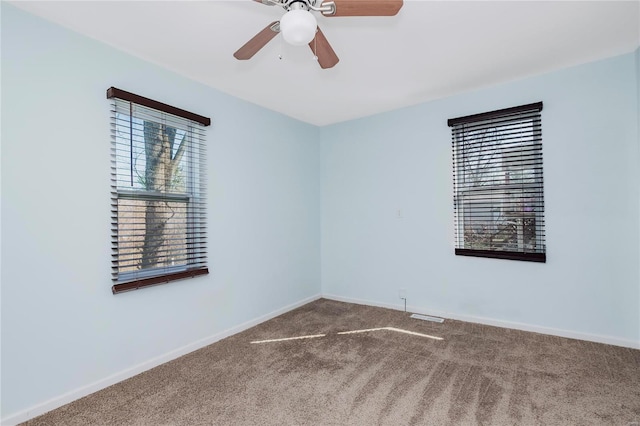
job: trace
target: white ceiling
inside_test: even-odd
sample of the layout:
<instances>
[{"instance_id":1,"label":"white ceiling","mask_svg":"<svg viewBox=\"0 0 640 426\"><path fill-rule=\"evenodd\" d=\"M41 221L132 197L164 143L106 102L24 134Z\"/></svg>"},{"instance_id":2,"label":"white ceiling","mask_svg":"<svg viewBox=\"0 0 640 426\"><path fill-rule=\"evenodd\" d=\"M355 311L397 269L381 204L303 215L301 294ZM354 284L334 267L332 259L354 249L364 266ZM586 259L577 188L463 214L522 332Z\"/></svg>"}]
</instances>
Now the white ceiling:
<instances>
[{"instance_id":1,"label":"white ceiling","mask_svg":"<svg viewBox=\"0 0 640 426\"><path fill-rule=\"evenodd\" d=\"M286 45L279 35L249 61L238 61L232 56L235 51L269 23L282 17L283 9L247 0L227 1L12 1L16 6L232 95L312 124L325 125L386 111L478 88L633 51L640 45L640 1L537 2L511 1L431 1L407 0L398 15L393 17L317 17L320 26L340 59L334 68L323 71L313 59L309 48Z\"/></svg>"}]
</instances>

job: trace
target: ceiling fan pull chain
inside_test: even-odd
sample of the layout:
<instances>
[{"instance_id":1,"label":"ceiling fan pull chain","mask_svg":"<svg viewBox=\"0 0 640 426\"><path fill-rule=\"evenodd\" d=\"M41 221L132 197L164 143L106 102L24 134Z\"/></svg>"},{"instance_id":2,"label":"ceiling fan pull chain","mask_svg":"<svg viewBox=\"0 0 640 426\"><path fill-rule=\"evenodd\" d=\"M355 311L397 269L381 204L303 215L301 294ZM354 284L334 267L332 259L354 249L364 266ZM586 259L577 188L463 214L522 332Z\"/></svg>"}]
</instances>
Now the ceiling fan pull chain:
<instances>
[{"instance_id":1,"label":"ceiling fan pull chain","mask_svg":"<svg viewBox=\"0 0 640 426\"><path fill-rule=\"evenodd\" d=\"M314 36L314 47L313 52L314 54L313 59L316 61L318 61L317 50L317 30L316 28L316 32Z\"/></svg>"}]
</instances>

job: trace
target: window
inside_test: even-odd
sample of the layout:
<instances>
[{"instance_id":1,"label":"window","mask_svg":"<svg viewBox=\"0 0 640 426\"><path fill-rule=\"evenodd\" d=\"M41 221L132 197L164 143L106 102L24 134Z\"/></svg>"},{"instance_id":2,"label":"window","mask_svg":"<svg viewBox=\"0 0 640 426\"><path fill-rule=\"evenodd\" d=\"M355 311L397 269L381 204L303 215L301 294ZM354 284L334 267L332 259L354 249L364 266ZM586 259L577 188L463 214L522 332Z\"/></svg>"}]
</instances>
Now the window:
<instances>
[{"instance_id":1,"label":"window","mask_svg":"<svg viewBox=\"0 0 640 426\"><path fill-rule=\"evenodd\" d=\"M542 102L447 120L452 131L454 182L455 254L462 255L542 262L546 261L544 217L541 118Z\"/></svg>"},{"instance_id":2,"label":"window","mask_svg":"<svg viewBox=\"0 0 640 426\"><path fill-rule=\"evenodd\" d=\"M111 153L112 169L111 174L112 266L113 294L208 273L206 252L205 147L204 127L210 125L210 119L112 87L107 92L107 98L112 100L111 125L112 148Z\"/></svg>"}]
</instances>

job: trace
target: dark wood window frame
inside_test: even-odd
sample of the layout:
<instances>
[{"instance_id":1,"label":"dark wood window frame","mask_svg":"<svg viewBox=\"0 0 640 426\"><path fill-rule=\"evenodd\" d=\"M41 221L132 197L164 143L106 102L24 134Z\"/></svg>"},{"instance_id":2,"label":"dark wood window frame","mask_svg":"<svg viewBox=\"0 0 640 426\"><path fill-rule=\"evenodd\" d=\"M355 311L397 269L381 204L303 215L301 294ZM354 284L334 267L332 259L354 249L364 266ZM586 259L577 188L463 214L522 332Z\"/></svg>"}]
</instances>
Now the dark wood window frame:
<instances>
[{"instance_id":1,"label":"dark wood window frame","mask_svg":"<svg viewBox=\"0 0 640 426\"><path fill-rule=\"evenodd\" d=\"M211 119L207 117L203 116L160 102L113 87L110 87L107 91L107 99L117 98L163 112L202 124L204 126L211 126Z\"/></svg>"},{"instance_id":2,"label":"dark wood window frame","mask_svg":"<svg viewBox=\"0 0 640 426\"><path fill-rule=\"evenodd\" d=\"M122 106L122 102L129 102L129 111L142 106L153 115L157 114L180 123L193 123L188 126L206 127L212 123L209 118L113 87L107 89L107 99L113 100L112 123L112 278L114 282L111 290L114 294L198 276L208 274L206 263L206 186L204 182L198 184L196 189L191 188L193 184L185 183L181 186L186 191L196 191L197 197L190 193L184 196L168 193L169 189L177 187L165 182L159 192L157 186L150 191L148 181L137 201L158 200L162 195L156 194L165 194L163 199L167 206L171 203L182 205L186 222L181 229L184 234L181 252L184 259L184 266L180 267L151 268L138 275L127 272L122 273L120 269L123 255L119 246L123 242L118 239L119 206L120 200L137 199L136 191L119 187L117 159L122 151L118 151L117 134L128 132L133 141L133 119L140 119L130 112L128 126L118 122L117 115L119 110L116 105ZM190 132L187 139L186 131L184 138L190 141L186 148L187 154L181 154L178 162L184 158L191 168L197 161L197 179L202 180L206 169L204 162L204 131L198 131L194 137ZM131 153L131 184L133 189L133 153ZM164 241L174 239L173 235L160 234ZM138 224L130 225L130 229L137 229ZM144 118L142 122L147 125L150 119ZM138 138L142 137L142 131L138 128ZM185 176L184 181L195 178ZM171 125L167 125L171 130L176 131ZM148 137L144 134L145 146ZM198 150L191 147L198 144ZM131 142L131 152L133 152L133 142ZM147 234L145 230L138 236ZM181 144L176 153L182 148Z\"/></svg>"},{"instance_id":3,"label":"dark wood window frame","mask_svg":"<svg viewBox=\"0 0 640 426\"><path fill-rule=\"evenodd\" d=\"M448 126L452 128L452 142L454 183L455 255L539 262L546 262L546 247L544 231L544 208L542 174L542 144L540 112L543 106L542 102L525 105L456 118L448 120ZM514 212L508 219L501 222L496 217L503 217L503 211ZM501 232L509 235L495 244L493 238ZM493 140L485 136L489 131L493 131ZM515 179L509 180L510 173L514 173ZM500 228L497 223L509 223ZM512 232L502 232L501 228Z\"/></svg>"}]
</instances>

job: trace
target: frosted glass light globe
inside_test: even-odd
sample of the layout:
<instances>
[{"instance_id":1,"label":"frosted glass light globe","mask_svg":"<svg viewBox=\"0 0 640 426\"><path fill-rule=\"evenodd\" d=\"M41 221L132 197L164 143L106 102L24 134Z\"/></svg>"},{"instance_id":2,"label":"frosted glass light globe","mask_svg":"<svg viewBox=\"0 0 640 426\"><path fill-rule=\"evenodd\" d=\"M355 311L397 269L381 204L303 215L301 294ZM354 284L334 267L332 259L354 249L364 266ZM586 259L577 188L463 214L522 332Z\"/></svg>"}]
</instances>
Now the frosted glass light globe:
<instances>
[{"instance_id":1,"label":"frosted glass light globe","mask_svg":"<svg viewBox=\"0 0 640 426\"><path fill-rule=\"evenodd\" d=\"M291 10L284 15L280 21L280 30L286 42L293 45L300 46L310 43L314 38L316 33L317 23L315 16L310 12L306 10Z\"/></svg>"}]
</instances>

